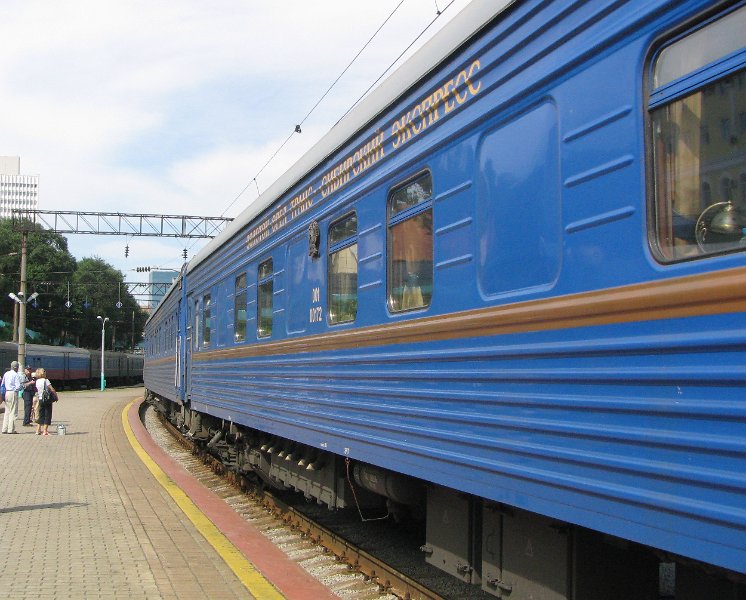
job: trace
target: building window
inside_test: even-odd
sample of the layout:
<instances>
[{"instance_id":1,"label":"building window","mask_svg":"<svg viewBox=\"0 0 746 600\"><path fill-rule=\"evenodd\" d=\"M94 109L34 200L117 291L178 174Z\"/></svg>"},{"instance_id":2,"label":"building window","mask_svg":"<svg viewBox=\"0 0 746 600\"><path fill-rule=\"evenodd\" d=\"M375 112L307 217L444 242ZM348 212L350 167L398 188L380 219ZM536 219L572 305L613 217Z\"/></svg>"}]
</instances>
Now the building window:
<instances>
[{"instance_id":1,"label":"building window","mask_svg":"<svg viewBox=\"0 0 746 600\"><path fill-rule=\"evenodd\" d=\"M388 199L388 266L387 279L389 306L393 312L412 310L429 306L431 301L433 282L433 234L432 197L432 178L430 173L424 173L391 192Z\"/></svg>"},{"instance_id":2,"label":"building window","mask_svg":"<svg viewBox=\"0 0 746 600\"><path fill-rule=\"evenodd\" d=\"M268 259L260 264L258 268L258 287L257 310L257 333L258 337L263 338L271 336L272 332L273 316L273 270L272 259Z\"/></svg>"},{"instance_id":3,"label":"building window","mask_svg":"<svg viewBox=\"0 0 746 600\"><path fill-rule=\"evenodd\" d=\"M329 231L328 290L328 307L329 322L333 324L355 321L357 312L358 296L357 292L358 280L358 272L357 215L353 213L331 224Z\"/></svg>"},{"instance_id":4,"label":"building window","mask_svg":"<svg viewBox=\"0 0 746 600\"><path fill-rule=\"evenodd\" d=\"M208 294L203 297L202 314L202 344L204 348L210 345L211 335L211 295Z\"/></svg>"},{"instance_id":5,"label":"building window","mask_svg":"<svg viewBox=\"0 0 746 600\"><path fill-rule=\"evenodd\" d=\"M234 311L234 340L238 342L246 340L247 311L247 277L245 273L236 277L235 282Z\"/></svg>"},{"instance_id":6,"label":"building window","mask_svg":"<svg viewBox=\"0 0 746 600\"><path fill-rule=\"evenodd\" d=\"M739 249L746 221L746 207L736 191L732 166L742 164L746 155L746 137L735 135L732 123L741 110L746 109L746 90L737 83L746 74L746 61L741 50L746 44L746 7L741 7L677 40L659 52L652 65L650 116L653 161L652 176L654 190L651 229L652 244L662 261L668 262ZM709 136L706 131L721 131L720 136Z\"/></svg>"}]
</instances>

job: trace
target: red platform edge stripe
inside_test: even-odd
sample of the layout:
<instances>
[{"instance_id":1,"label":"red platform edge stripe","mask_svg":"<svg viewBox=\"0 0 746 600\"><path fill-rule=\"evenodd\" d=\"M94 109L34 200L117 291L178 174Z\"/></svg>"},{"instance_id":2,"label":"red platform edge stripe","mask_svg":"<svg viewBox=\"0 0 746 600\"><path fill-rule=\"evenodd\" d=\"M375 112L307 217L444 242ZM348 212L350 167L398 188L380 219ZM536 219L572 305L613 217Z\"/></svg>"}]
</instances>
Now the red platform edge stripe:
<instances>
[{"instance_id":1,"label":"red platform edge stripe","mask_svg":"<svg viewBox=\"0 0 746 600\"><path fill-rule=\"evenodd\" d=\"M289 600L318 600L339 598L280 550L255 527L241 517L223 500L196 479L156 444L139 418L139 410L144 399L139 399L131 405L128 415L129 422L135 436L143 448L159 467L189 496L192 501L255 567L268 580Z\"/></svg>"}]
</instances>

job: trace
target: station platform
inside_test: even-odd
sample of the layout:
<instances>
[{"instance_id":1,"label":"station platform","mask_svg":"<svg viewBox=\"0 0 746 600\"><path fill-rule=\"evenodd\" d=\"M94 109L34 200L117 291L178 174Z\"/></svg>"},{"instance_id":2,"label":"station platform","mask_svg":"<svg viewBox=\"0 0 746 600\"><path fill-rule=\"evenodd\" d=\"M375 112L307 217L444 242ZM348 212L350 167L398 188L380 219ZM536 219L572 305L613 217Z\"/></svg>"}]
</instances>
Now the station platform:
<instances>
[{"instance_id":1,"label":"station platform","mask_svg":"<svg viewBox=\"0 0 746 600\"><path fill-rule=\"evenodd\" d=\"M272 545L262 534L161 451L139 421L137 408L142 398L143 388L63 391L54 407L50 436L36 436L34 427L22 427L20 419L16 422L18 434L0 435L0 598L24 599L137 598L189 599L194 598L320 600L338 597ZM66 429L65 435L57 435L60 422Z\"/></svg>"}]
</instances>

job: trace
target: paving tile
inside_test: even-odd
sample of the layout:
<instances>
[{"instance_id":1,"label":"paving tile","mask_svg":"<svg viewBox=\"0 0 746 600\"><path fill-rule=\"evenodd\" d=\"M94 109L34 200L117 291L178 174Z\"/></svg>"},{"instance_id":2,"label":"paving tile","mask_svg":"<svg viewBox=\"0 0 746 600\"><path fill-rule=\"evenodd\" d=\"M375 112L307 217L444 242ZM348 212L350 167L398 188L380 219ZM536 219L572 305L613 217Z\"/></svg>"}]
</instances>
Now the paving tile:
<instances>
[{"instance_id":1,"label":"paving tile","mask_svg":"<svg viewBox=\"0 0 746 600\"><path fill-rule=\"evenodd\" d=\"M12 558L4 560L0 598L37 599L123 598L134 599L198 598L252 599L250 594L146 469L129 444L121 423L121 412L131 400L142 395L142 388L63 392L54 408L51 436L34 436L34 429L18 426L19 435L0 436L0 555ZM67 436L56 436L57 423L65 423Z\"/></svg>"}]
</instances>

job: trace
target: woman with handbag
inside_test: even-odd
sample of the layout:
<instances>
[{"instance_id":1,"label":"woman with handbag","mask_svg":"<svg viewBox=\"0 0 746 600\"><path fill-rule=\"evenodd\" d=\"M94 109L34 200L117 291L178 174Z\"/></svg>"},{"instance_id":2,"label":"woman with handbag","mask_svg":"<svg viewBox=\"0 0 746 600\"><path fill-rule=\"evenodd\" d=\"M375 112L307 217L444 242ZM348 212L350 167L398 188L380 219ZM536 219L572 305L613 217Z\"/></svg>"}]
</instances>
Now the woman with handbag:
<instances>
[{"instance_id":1,"label":"woman with handbag","mask_svg":"<svg viewBox=\"0 0 746 600\"><path fill-rule=\"evenodd\" d=\"M36 391L35 380L30 366L25 366L24 373L25 381L23 385L23 390L22 395L24 403L24 409L23 426L32 426L33 414L33 401Z\"/></svg>"},{"instance_id":2,"label":"woman with handbag","mask_svg":"<svg viewBox=\"0 0 746 600\"><path fill-rule=\"evenodd\" d=\"M39 402L39 417L37 422L36 435L42 435L49 436L48 428L51 423L53 399L57 397L56 392L51 383L46 377L46 372L44 368L39 368L35 373L37 394Z\"/></svg>"}]
</instances>

